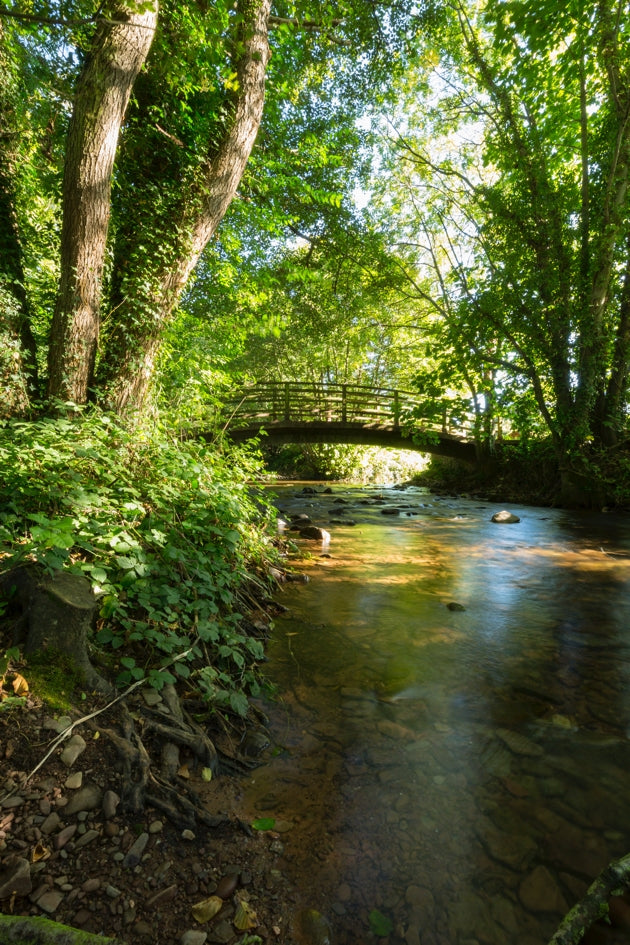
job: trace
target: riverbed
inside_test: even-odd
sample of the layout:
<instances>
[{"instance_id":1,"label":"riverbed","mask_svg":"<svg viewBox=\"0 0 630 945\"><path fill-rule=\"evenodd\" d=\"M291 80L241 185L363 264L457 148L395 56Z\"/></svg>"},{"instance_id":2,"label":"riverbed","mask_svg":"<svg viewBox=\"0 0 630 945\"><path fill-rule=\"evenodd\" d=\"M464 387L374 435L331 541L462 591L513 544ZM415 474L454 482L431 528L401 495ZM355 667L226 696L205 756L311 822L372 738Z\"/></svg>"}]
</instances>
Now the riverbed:
<instances>
[{"instance_id":1,"label":"riverbed","mask_svg":"<svg viewBox=\"0 0 630 945\"><path fill-rule=\"evenodd\" d=\"M277 600L288 609L276 620L265 671L276 693L261 705L269 719L270 750L245 787L250 812L277 833L278 866L299 890L290 940L345 945L384 940L394 945L544 945L565 913L610 859L630 852L630 521L622 516L509 506L520 522L495 525L490 517L502 507L470 499L434 496L419 488L390 489L292 484L275 490L281 526L303 556L292 565L309 580L281 585ZM330 541L305 539L290 528L299 513L330 532ZM604 942L628 941L630 907L619 901L615 922L628 922L625 932L602 932Z\"/></svg>"}]
</instances>

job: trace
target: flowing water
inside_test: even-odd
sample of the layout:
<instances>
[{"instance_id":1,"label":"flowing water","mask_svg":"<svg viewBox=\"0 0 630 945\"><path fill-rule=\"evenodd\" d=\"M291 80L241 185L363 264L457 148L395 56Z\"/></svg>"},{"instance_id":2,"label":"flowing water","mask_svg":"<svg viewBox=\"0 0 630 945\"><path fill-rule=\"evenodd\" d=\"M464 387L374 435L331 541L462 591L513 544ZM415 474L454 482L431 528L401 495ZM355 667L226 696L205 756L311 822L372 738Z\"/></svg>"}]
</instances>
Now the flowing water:
<instances>
[{"instance_id":1,"label":"flowing water","mask_svg":"<svg viewBox=\"0 0 630 945\"><path fill-rule=\"evenodd\" d=\"M330 494L304 495L301 484L276 489L283 518L303 512L330 531L331 543L297 540L313 556L297 566L310 577L307 584L285 584L278 600L289 609L277 620L266 669L278 696L265 706L273 748L246 788L252 815L275 820L279 866L301 893L296 908L316 910L315 928L294 931L286 940L350 945L384 939L393 945L544 945L565 913L609 860L630 851L630 522L624 517L509 506L521 518L519 524L493 524L490 516L502 507L472 500L434 497L417 488L400 491L336 486ZM627 930L608 933L607 941L629 941ZM616 921L626 922L621 902Z\"/></svg>"}]
</instances>

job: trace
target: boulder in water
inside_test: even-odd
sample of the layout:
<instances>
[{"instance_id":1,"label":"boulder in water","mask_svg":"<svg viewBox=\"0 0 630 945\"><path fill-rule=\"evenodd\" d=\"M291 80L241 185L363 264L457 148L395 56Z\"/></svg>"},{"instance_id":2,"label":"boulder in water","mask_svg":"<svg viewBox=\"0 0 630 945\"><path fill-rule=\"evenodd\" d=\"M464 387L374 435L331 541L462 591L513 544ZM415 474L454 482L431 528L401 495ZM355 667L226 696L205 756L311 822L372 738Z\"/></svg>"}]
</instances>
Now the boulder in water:
<instances>
[{"instance_id":1,"label":"boulder in water","mask_svg":"<svg viewBox=\"0 0 630 945\"><path fill-rule=\"evenodd\" d=\"M495 513L490 520L494 523L502 523L509 524L516 523L520 522L520 518L514 514L506 510Z\"/></svg>"}]
</instances>

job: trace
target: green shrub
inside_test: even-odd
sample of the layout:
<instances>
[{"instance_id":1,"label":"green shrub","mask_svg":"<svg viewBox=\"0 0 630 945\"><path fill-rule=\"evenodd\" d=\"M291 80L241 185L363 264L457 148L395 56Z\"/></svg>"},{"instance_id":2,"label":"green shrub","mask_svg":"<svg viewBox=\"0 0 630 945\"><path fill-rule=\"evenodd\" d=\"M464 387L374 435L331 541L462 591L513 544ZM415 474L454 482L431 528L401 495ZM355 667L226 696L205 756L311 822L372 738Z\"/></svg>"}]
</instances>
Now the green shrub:
<instances>
[{"instance_id":1,"label":"green shrub","mask_svg":"<svg viewBox=\"0 0 630 945\"><path fill-rule=\"evenodd\" d=\"M176 676L190 679L210 703L244 714L248 709L244 691L258 692L256 662L263 657L262 642L246 633L241 613L244 588L258 580L257 567L272 550L265 528L271 513L263 499L252 494L249 483L261 473L258 463L246 450L223 451L192 441L180 442L175 432L159 424L125 427L118 420L95 409L30 422L11 420L0 425L0 454L5 500L0 512L0 570L7 570L24 561L35 561L50 571L63 568L86 574L101 602L95 642L111 652L119 686L144 677L158 689ZM185 650L189 654L166 669L160 667Z\"/></svg>"}]
</instances>

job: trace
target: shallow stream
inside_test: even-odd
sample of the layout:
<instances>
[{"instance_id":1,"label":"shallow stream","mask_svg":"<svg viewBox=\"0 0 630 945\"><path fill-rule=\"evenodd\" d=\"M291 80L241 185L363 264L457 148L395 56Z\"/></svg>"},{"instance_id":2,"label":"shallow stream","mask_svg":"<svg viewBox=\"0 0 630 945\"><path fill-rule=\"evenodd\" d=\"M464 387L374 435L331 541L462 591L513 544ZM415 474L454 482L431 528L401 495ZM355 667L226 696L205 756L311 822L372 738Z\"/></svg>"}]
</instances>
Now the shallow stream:
<instances>
[{"instance_id":1,"label":"shallow stream","mask_svg":"<svg viewBox=\"0 0 630 945\"><path fill-rule=\"evenodd\" d=\"M273 749L246 785L252 816L273 818L279 834L279 866L301 893L300 909L313 909L326 918L332 945L354 945L384 938L392 945L544 945L565 913L610 859L630 852L630 524L628 517L509 506L521 522L495 525L490 516L502 507L472 500L432 496L419 489L395 490L337 486L329 494L305 494L302 483L275 489L283 519L302 512L331 533L330 543L297 539L312 556L299 564L309 583L284 585L277 599L289 609L277 619L266 670L277 691L277 700L264 704ZM303 931L304 941L327 939L321 928ZM620 939L614 930L605 941L629 941L627 928Z\"/></svg>"}]
</instances>

